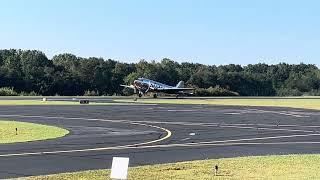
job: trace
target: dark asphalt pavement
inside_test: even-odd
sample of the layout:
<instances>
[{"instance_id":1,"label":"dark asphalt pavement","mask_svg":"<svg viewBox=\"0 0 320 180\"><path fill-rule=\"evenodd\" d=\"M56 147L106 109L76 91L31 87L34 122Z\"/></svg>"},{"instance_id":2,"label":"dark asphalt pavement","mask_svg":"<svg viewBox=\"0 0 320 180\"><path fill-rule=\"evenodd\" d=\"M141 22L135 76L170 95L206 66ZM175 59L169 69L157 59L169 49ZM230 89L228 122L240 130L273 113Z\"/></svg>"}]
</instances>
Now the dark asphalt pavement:
<instances>
[{"instance_id":1,"label":"dark asphalt pavement","mask_svg":"<svg viewBox=\"0 0 320 180\"><path fill-rule=\"evenodd\" d=\"M70 134L65 137L52 140L0 145L0 178L9 178L85 170L110 168L112 157L117 156L125 156L130 158L130 166L216 158L258 155L281 154L320 153L320 111L284 108L259 107L212 106L206 105L170 105L160 104L158 105L119 105L47 106L0 106L0 119L17 120L59 126L70 130Z\"/></svg>"}]
</instances>

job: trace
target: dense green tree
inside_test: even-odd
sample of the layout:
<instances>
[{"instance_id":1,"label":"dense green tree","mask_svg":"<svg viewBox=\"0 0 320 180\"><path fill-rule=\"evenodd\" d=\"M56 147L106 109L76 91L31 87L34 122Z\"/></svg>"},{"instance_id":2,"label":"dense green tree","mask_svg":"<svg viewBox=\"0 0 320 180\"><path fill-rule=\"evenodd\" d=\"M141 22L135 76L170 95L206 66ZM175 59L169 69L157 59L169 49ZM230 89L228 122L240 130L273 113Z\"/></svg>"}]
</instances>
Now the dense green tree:
<instances>
[{"instance_id":1,"label":"dense green tree","mask_svg":"<svg viewBox=\"0 0 320 180\"><path fill-rule=\"evenodd\" d=\"M28 50L26 51L21 51L20 56L20 60L22 72L24 74L25 88L26 91L34 91L37 93L47 95L47 92L49 92L51 88L53 80L52 78L52 74L51 74L54 70L54 69L52 61L47 58L44 53L34 50L32 51Z\"/></svg>"},{"instance_id":2,"label":"dense green tree","mask_svg":"<svg viewBox=\"0 0 320 180\"><path fill-rule=\"evenodd\" d=\"M188 83L189 83L189 81L191 77L195 72L196 70L199 66L199 64L190 63L186 62L185 62L181 63L181 64L177 70L178 75L179 79L180 80L184 81Z\"/></svg>"},{"instance_id":3,"label":"dense green tree","mask_svg":"<svg viewBox=\"0 0 320 180\"><path fill-rule=\"evenodd\" d=\"M125 84L125 77L133 72L134 72L135 68L133 64L129 64L117 62L115 65L114 69L112 71L112 76L111 81L113 86L114 92L112 93L118 93L122 92L123 88L124 87L118 86L121 84ZM128 82L126 82L126 83L130 84L132 83L134 79L132 79ZM136 76L135 79L137 78Z\"/></svg>"},{"instance_id":4,"label":"dense green tree","mask_svg":"<svg viewBox=\"0 0 320 180\"><path fill-rule=\"evenodd\" d=\"M201 66L203 67L199 67L197 71L190 77L189 83L192 84L197 87L204 88L214 87L214 86L218 85L217 81L217 77L211 70L210 72L210 68L205 66Z\"/></svg>"},{"instance_id":5,"label":"dense green tree","mask_svg":"<svg viewBox=\"0 0 320 180\"><path fill-rule=\"evenodd\" d=\"M91 94L108 95L119 94L124 93L123 88L118 85L123 84L130 84L136 79L140 77L148 78L168 84L174 85L181 80L185 81L186 85L199 88L199 94L207 94L221 95L230 93L234 95L238 93L244 96L304 95L320 95L320 71L317 66L309 64L289 64L283 63L271 65L261 63L257 64L251 64L244 66L233 64L217 66L212 66L187 62L179 63L167 58L162 59L161 62L141 60L137 63L133 63L129 64L115 61L111 59L95 58L96 57L83 58L67 53L54 56L51 60L47 58L45 54L40 51L32 50L19 50L11 49L9 50L0 50L0 87L7 87L12 88L19 93L33 93L44 95L82 95L86 92ZM125 91L125 95L130 92Z\"/></svg>"}]
</instances>

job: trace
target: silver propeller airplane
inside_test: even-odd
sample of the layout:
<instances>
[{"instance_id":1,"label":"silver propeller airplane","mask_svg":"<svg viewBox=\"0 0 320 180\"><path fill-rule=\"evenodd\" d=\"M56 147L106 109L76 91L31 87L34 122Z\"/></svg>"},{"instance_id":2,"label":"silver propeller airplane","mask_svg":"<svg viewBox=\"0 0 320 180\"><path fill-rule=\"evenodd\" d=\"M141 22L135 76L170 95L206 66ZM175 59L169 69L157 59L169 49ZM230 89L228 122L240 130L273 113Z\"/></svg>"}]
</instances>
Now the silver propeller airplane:
<instances>
[{"instance_id":1,"label":"silver propeller airplane","mask_svg":"<svg viewBox=\"0 0 320 180\"><path fill-rule=\"evenodd\" d=\"M181 81L175 86L172 86L168 85L158 82L149 79L143 78L139 78L136 80L134 80L133 85L119 85L124 87L133 89L135 92L136 93L138 92L139 97L149 92L154 92L153 97L156 98L157 98L157 92L160 92L168 94L176 94L177 99L180 95L190 94L194 94L192 93L188 93L184 91L190 91L195 89L193 88L186 88L184 87L184 83L185 82Z\"/></svg>"}]
</instances>

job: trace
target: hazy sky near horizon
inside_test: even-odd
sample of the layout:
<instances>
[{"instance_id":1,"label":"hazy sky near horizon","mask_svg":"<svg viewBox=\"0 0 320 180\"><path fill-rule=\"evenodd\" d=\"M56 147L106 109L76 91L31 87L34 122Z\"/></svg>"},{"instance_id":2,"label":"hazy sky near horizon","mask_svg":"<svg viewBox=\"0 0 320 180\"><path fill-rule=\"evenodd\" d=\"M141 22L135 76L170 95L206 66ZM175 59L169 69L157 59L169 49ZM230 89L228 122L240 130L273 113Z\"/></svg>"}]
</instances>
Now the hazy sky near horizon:
<instances>
[{"instance_id":1,"label":"hazy sky near horizon","mask_svg":"<svg viewBox=\"0 0 320 180\"><path fill-rule=\"evenodd\" d=\"M259 1L253 0L160 0L156 1L146 0L56 0L49 1L38 0L1 0L0 5L0 49L37 49L46 53L49 58L56 54L68 52L83 57L93 56L113 59L125 62L136 62L141 59L154 60L160 60L165 57L181 62L185 61L216 65L233 63L237 64L264 63L273 64L281 62L294 63L308 63L320 65L319 61L320 57L320 1L302 0L264 0Z\"/></svg>"}]
</instances>

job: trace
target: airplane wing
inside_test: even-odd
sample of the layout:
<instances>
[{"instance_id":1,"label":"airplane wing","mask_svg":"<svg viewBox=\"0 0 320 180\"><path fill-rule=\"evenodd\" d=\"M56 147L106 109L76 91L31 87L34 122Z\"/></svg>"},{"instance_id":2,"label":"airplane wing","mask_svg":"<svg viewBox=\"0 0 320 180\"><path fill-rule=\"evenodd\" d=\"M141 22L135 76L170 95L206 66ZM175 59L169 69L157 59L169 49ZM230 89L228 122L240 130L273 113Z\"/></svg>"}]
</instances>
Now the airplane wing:
<instances>
[{"instance_id":1,"label":"airplane wing","mask_svg":"<svg viewBox=\"0 0 320 180\"><path fill-rule=\"evenodd\" d=\"M127 86L129 85L119 85L126 88L127 88L135 89L136 88L132 85Z\"/></svg>"},{"instance_id":2,"label":"airplane wing","mask_svg":"<svg viewBox=\"0 0 320 180\"><path fill-rule=\"evenodd\" d=\"M154 91L156 91L168 93L173 93L185 91L190 91L195 89L193 88L153 88Z\"/></svg>"},{"instance_id":3,"label":"airplane wing","mask_svg":"<svg viewBox=\"0 0 320 180\"><path fill-rule=\"evenodd\" d=\"M162 90L174 90L178 91L189 90L193 90L196 88L178 88L172 87L174 88L152 88L152 89L161 91Z\"/></svg>"}]
</instances>

